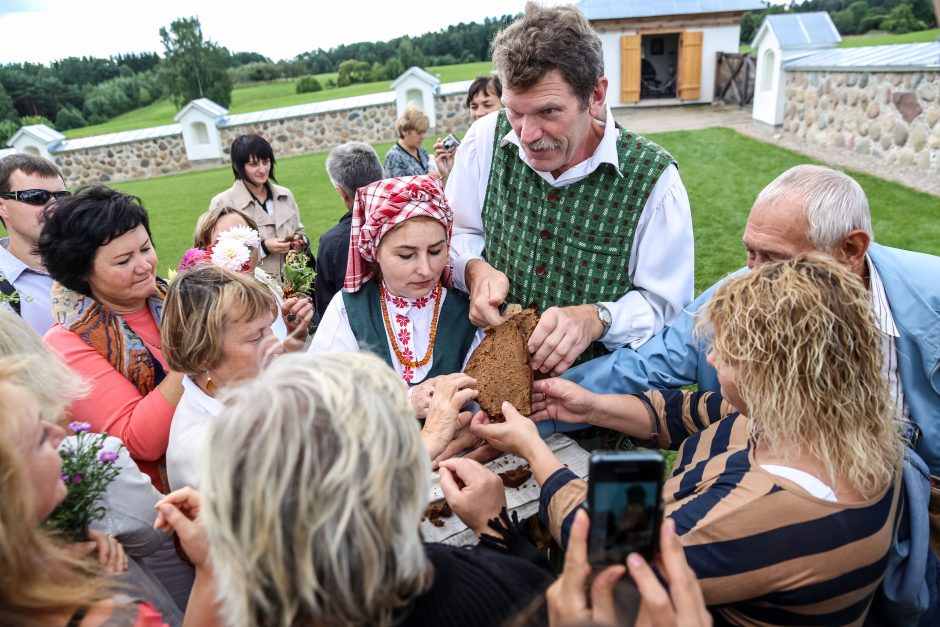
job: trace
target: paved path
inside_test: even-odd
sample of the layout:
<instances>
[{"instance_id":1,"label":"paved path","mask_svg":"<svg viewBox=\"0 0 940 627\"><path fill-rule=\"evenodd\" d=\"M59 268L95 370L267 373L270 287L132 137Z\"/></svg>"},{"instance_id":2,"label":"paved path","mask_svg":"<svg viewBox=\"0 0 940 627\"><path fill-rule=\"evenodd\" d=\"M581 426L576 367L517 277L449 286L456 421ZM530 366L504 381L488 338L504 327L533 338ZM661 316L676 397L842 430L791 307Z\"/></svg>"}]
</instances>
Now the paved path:
<instances>
[{"instance_id":1,"label":"paved path","mask_svg":"<svg viewBox=\"0 0 940 627\"><path fill-rule=\"evenodd\" d=\"M896 182L917 190L940 196L940 177L928 177L918 168L888 162L878 157L858 154L847 150L825 146L802 140L795 135L769 126L752 119L750 110L726 105L687 105L674 107L663 107L623 108L614 110L615 119L622 125L641 134L682 130L696 130L714 127L727 127L752 138L786 148L837 168L853 170Z\"/></svg>"}]
</instances>

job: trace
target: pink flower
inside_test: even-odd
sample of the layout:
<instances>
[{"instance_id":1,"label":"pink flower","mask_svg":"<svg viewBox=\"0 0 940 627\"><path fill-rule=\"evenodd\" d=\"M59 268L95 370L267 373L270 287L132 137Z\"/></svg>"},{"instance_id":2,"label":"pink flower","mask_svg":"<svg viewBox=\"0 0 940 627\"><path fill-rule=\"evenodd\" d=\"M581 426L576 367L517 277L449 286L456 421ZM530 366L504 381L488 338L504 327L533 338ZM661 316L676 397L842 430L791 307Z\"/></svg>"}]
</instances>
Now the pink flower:
<instances>
[{"instance_id":1,"label":"pink flower","mask_svg":"<svg viewBox=\"0 0 940 627\"><path fill-rule=\"evenodd\" d=\"M69 428L72 432L77 434L80 433L88 432L91 430L91 426L89 422L82 422L74 421L69 424Z\"/></svg>"},{"instance_id":2,"label":"pink flower","mask_svg":"<svg viewBox=\"0 0 940 627\"><path fill-rule=\"evenodd\" d=\"M397 336L399 341L404 344L406 344L411 340L411 335L408 330L403 328L399 332Z\"/></svg>"},{"instance_id":3,"label":"pink flower","mask_svg":"<svg viewBox=\"0 0 940 627\"><path fill-rule=\"evenodd\" d=\"M111 463L115 462L118 458L118 454L114 452L110 451L103 451L98 455L98 459L102 462L107 463Z\"/></svg>"},{"instance_id":4,"label":"pink flower","mask_svg":"<svg viewBox=\"0 0 940 627\"><path fill-rule=\"evenodd\" d=\"M178 268L180 272L191 269L196 266L206 262L208 259L208 255L206 251L200 248L189 248L184 254Z\"/></svg>"}]
</instances>

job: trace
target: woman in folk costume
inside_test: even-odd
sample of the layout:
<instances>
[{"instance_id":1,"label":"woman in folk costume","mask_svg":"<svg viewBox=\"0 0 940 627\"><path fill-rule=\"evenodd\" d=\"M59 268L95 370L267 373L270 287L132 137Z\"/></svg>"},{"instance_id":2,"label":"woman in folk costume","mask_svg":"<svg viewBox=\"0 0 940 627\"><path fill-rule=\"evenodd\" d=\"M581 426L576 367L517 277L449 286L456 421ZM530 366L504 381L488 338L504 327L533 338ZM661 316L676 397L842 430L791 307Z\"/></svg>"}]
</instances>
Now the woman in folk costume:
<instances>
[{"instance_id":1,"label":"woman in folk costume","mask_svg":"<svg viewBox=\"0 0 940 627\"><path fill-rule=\"evenodd\" d=\"M442 376L461 372L469 355L482 338L482 331L468 320L469 302L465 296L446 287L450 278L448 259L453 217L443 192L434 178L424 175L382 180L358 189L353 212L347 270L343 291L336 294L323 314L309 351L372 351L387 361L412 389L410 396L420 418L426 413L429 397Z\"/></svg>"}]
</instances>

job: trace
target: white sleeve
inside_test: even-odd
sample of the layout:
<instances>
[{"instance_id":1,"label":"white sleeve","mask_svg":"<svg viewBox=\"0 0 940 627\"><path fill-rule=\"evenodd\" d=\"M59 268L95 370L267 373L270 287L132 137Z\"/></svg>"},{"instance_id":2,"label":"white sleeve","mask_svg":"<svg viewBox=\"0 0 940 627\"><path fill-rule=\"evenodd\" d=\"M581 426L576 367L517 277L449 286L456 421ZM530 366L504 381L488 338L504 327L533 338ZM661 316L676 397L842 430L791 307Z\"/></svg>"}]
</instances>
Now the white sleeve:
<instances>
[{"instance_id":1,"label":"white sleeve","mask_svg":"<svg viewBox=\"0 0 940 627\"><path fill-rule=\"evenodd\" d=\"M157 512L154 506L162 496L152 485L150 478L139 470L120 440L115 437L107 437L104 443L103 451L118 452L118 458L112 463L121 470L96 501L96 505L104 508L105 513L104 517L91 523L92 528L114 537L120 541L129 555L136 557L146 556L157 550L166 541L167 535L152 528ZM76 436L69 436L65 441L76 441Z\"/></svg>"},{"instance_id":2,"label":"white sleeve","mask_svg":"<svg viewBox=\"0 0 940 627\"><path fill-rule=\"evenodd\" d=\"M339 291L335 294L323 315L309 347L307 352L324 352L328 351L345 352L359 352L359 345L349 323L343 299L343 292Z\"/></svg>"},{"instance_id":3,"label":"white sleeve","mask_svg":"<svg viewBox=\"0 0 940 627\"><path fill-rule=\"evenodd\" d=\"M445 194L454 215L454 222L450 253L450 261L452 265L454 287L465 292L469 292L465 279L466 264L471 260L481 258L485 247L482 218L482 211L485 198L497 121L497 113L492 113L472 124L455 154L455 160L446 184Z\"/></svg>"},{"instance_id":4,"label":"white sleeve","mask_svg":"<svg viewBox=\"0 0 940 627\"><path fill-rule=\"evenodd\" d=\"M694 244L690 203L676 166L670 164L654 187L639 220L628 267L634 288L614 303L604 303L612 314L612 326L602 342L610 351L625 345L636 349L671 322L682 308L692 300L694 285Z\"/></svg>"}]
</instances>

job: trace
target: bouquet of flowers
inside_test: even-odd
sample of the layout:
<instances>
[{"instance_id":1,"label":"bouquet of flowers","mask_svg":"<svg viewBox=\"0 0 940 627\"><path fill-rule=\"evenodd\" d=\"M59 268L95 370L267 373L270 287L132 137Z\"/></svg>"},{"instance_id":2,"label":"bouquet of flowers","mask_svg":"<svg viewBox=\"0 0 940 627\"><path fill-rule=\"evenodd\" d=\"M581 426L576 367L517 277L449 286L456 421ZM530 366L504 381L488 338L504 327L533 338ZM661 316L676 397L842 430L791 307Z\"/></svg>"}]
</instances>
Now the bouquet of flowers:
<instances>
[{"instance_id":1,"label":"bouquet of flowers","mask_svg":"<svg viewBox=\"0 0 940 627\"><path fill-rule=\"evenodd\" d=\"M93 521L101 519L105 513L104 507L96 503L122 469L114 464L123 445L115 451L103 450L106 433L90 433L90 424L86 422L72 422L69 427L76 437L66 441L60 446L59 453L62 460L62 471L61 478L67 489L67 496L44 522L44 526L58 532L71 541L86 541L89 527Z\"/></svg>"},{"instance_id":2,"label":"bouquet of flowers","mask_svg":"<svg viewBox=\"0 0 940 627\"><path fill-rule=\"evenodd\" d=\"M292 250L287 253L284 268L284 297L299 296L305 296L312 299L314 292L314 286L315 270L309 266L310 256L302 251Z\"/></svg>"}]
</instances>

